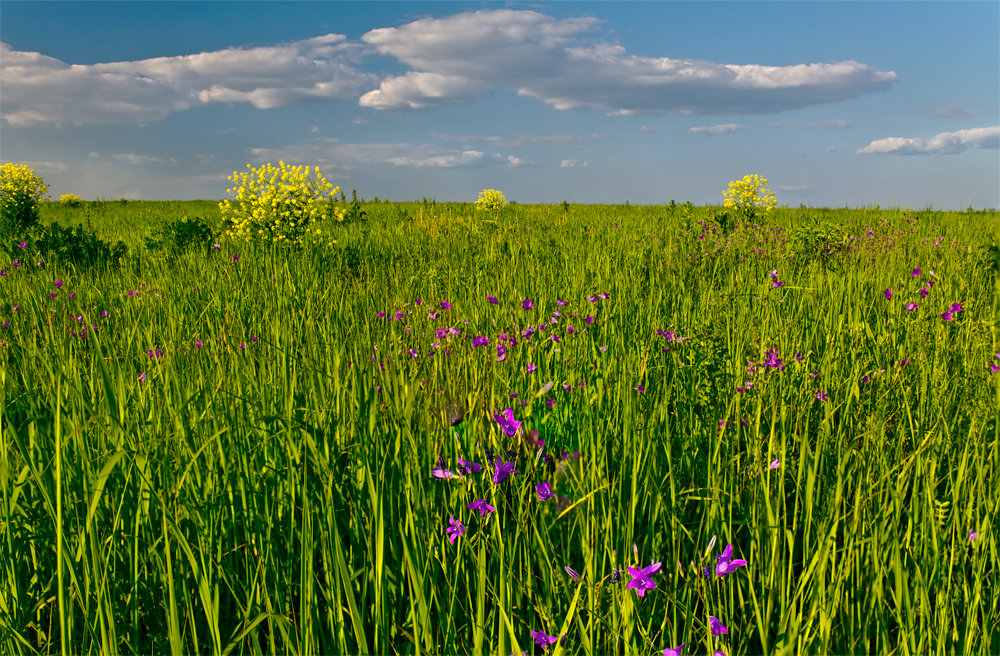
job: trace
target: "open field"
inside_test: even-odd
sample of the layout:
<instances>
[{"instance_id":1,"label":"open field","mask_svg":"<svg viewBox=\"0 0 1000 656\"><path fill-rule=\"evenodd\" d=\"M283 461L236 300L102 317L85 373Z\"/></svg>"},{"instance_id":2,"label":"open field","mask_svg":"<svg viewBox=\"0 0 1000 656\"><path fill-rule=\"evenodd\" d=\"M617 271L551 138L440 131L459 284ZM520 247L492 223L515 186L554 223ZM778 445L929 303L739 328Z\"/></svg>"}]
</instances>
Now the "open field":
<instances>
[{"instance_id":1,"label":"open field","mask_svg":"<svg viewBox=\"0 0 1000 656\"><path fill-rule=\"evenodd\" d=\"M173 256L143 248L150 230L180 215L199 216L220 227L216 202L101 201L73 209L45 203L42 222L89 221L100 236L126 242L132 253L120 262L79 269L34 258L30 242L0 250L0 654L250 654L502 654L517 653L648 654L685 644L683 654L1000 654L1000 589L995 518L1000 514L1000 275L987 247L1000 242L997 212L776 209L759 224L719 227L712 207L512 205L495 215L449 203L364 203L365 220L322 226L334 243L298 249L256 246L228 240Z\"/></svg>"}]
</instances>

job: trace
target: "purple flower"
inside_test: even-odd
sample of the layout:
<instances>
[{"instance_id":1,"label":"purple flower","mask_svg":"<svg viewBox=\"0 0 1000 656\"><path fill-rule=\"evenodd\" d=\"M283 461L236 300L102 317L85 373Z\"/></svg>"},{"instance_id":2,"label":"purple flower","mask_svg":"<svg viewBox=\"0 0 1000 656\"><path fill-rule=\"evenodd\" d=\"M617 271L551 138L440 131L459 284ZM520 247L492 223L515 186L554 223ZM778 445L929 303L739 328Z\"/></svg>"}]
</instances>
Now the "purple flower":
<instances>
[{"instance_id":1,"label":"purple flower","mask_svg":"<svg viewBox=\"0 0 1000 656\"><path fill-rule=\"evenodd\" d=\"M530 631L535 644L546 648L549 646L558 642L560 638L542 632Z\"/></svg>"},{"instance_id":2,"label":"purple flower","mask_svg":"<svg viewBox=\"0 0 1000 656\"><path fill-rule=\"evenodd\" d=\"M772 284L772 288L779 288L783 287L783 281L781 281L775 280Z\"/></svg>"},{"instance_id":3,"label":"purple flower","mask_svg":"<svg viewBox=\"0 0 1000 656\"><path fill-rule=\"evenodd\" d=\"M915 310L920 306L914 302L910 302L906 305L905 310L911 312Z\"/></svg>"},{"instance_id":4,"label":"purple flower","mask_svg":"<svg viewBox=\"0 0 1000 656\"><path fill-rule=\"evenodd\" d=\"M828 396L828 393L820 391L818 391L815 395L815 400L820 401L826 401Z\"/></svg>"},{"instance_id":5,"label":"purple flower","mask_svg":"<svg viewBox=\"0 0 1000 656\"><path fill-rule=\"evenodd\" d=\"M728 544L723 553L714 557L718 560L715 569L716 576L721 577L733 572L734 570L747 564L747 561L740 559L736 560L732 560L732 545ZM771 469L776 468L778 461L773 461Z\"/></svg>"},{"instance_id":6,"label":"purple flower","mask_svg":"<svg viewBox=\"0 0 1000 656\"><path fill-rule=\"evenodd\" d=\"M446 532L449 536L450 543L453 545L458 537L465 535L466 531L466 527L458 520L454 519L454 517L450 515L449 520L450 526L446 528Z\"/></svg>"},{"instance_id":7,"label":"purple flower","mask_svg":"<svg viewBox=\"0 0 1000 656\"><path fill-rule=\"evenodd\" d=\"M626 567L633 579L625 586L628 588L635 588L637 596L643 597L646 591L651 590L656 588L656 584L651 577L659 571L662 563L656 562L645 568L639 569L635 569L631 567Z\"/></svg>"},{"instance_id":8,"label":"purple flower","mask_svg":"<svg viewBox=\"0 0 1000 656\"><path fill-rule=\"evenodd\" d=\"M489 303L494 304L499 304L499 300L495 297L491 295L487 295L486 298Z\"/></svg>"},{"instance_id":9,"label":"purple flower","mask_svg":"<svg viewBox=\"0 0 1000 656\"><path fill-rule=\"evenodd\" d=\"M568 575L572 578L576 580L581 580L581 576L574 570L568 566L565 566L564 568Z\"/></svg>"},{"instance_id":10,"label":"purple flower","mask_svg":"<svg viewBox=\"0 0 1000 656\"><path fill-rule=\"evenodd\" d=\"M558 299L557 298L556 303L559 306L566 306L568 302Z\"/></svg>"},{"instance_id":11,"label":"purple flower","mask_svg":"<svg viewBox=\"0 0 1000 656\"><path fill-rule=\"evenodd\" d=\"M522 310L526 310L530 309L534 307L533 300L534 299L526 298L522 300Z\"/></svg>"},{"instance_id":12,"label":"purple flower","mask_svg":"<svg viewBox=\"0 0 1000 656\"><path fill-rule=\"evenodd\" d=\"M479 346L488 345L489 343L489 338L485 336L475 336L472 341L472 347L474 348Z\"/></svg>"},{"instance_id":13,"label":"purple flower","mask_svg":"<svg viewBox=\"0 0 1000 656\"><path fill-rule=\"evenodd\" d=\"M506 408L502 414L496 413L495 412L494 417L500 427L507 436L515 436L522 422L515 421L512 408Z\"/></svg>"},{"instance_id":14,"label":"purple flower","mask_svg":"<svg viewBox=\"0 0 1000 656\"><path fill-rule=\"evenodd\" d=\"M930 291L928 286L924 286L920 291L920 295L922 299L925 299L929 292Z\"/></svg>"},{"instance_id":15,"label":"purple flower","mask_svg":"<svg viewBox=\"0 0 1000 656\"><path fill-rule=\"evenodd\" d=\"M768 468L769 470L773 470L779 468L780 464L780 463L779 459L775 459L770 463Z\"/></svg>"},{"instance_id":16,"label":"purple flower","mask_svg":"<svg viewBox=\"0 0 1000 656\"><path fill-rule=\"evenodd\" d=\"M1000 364L998 364L991 362L990 365L991 369L991 373L995 373L1000 372Z\"/></svg>"},{"instance_id":17,"label":"purple flower","mask_svg":"<svg viewBox=\"0 0 1000 656\"><path fill-rule=\"evenodd\" d=\"M955 313L963 311L963 308L961 302L956 302L951 305L949 309L950 312Z\"/></svg>"},{"instance_id":18,"label":"purple flower","mask_svg":"<svg viewBox=\"0 0 1000 656\"><path fill-rule=\"evenodd\" d=\"M547 482L542 482L535 485L537 495L540 501L544 501L555 496L551 489L551 484Z\"/></svg>"},{"instance_id":19,"label":"purple flower","mask_svg":"<svg viewBox=\"0 0 1000 656\"><path fill-rule=\"evenodd\" d=\"M531 373L537 370L537 366L532 363L528 363L526 369L528 373Z\"/></svg>"},{"instance_id":20,"label":"purple flower","mask_svg":"<svg viewBox=\"0 0 1000 656\"><path fill-rule=\"evenodd\" d=\"M26 248L27 244L27 243L23 241L18 244L19 248L24 249Z\"/></svg>"},{"instance_id":21,"label":"purple flower","mask_svg":"<svg viewBox=\"0 0 1000 656\"><path fill-rule=\"evenodd\" d=\"M644 392L645 386L640 384L634 388L634 390L641 393Z\"/></svg>"},{"instance_id":22,"label":"purple flower","mask_svg":"<svg viewBox=\"0 0 1000 656\"><path fill-rule=\"evenodd\" d=\"M54 284L57 288L61 288L63 286L63 282L59 280L55 280L54 283Z\"/></svg>"},{"instance_id":23,"label":"purple flower","mask_svg":"<svg viewBox=\"0 0 1000 656\"><path fill-rule=\"evenodd\" d=\"M497 456L494 474L492 480L494 485L498 485L510 475L516 473L520 473L520 470L513 469L516 465L515 461L504 463L502 456Z\"/></svg>"},{"instance_id":24,"label":"purple flower","mask_svg":"<svg viewBox=\"0 0 1000 656\"><path fill-rule=\"evenodd\" d=\"M488 513L495 512L495 507L490 506L484 499L479 499L465 506L466 508L472 510L476 510L480 512L481 516L484 516Z\"/></svg>"},{"instance_id":25,"label":"purple flower","mask_svg":"<svg viewBox=\"0 0 1000 656\"><path fill-rule=\"evenodd\" d=\"M946 311L940 315L943 320L946 321L952 321L953 319L953 313L950 311Z\"/></svg>"},{"instance_id":26,"label":"purple flower","mask_svg":"<svg viewBox=\"0 0 1000 656\"><path fill-rule=\"evenodd\" d=\"M676 647L669 648L665 648L662 652L664 656L682 656L681 650L686 643L682 643L682 644Z\"/></svg>"},{"instance_id":27,"label":"purple flower","mask_svg":"<svg viewBox=\"0 0 1000 656\"><path fill-rule=\"evenodd\" d=\"M886 299L887 300L891 300L892 296L892 292L891 288L888 288L884 290L884 295Z\"/></svg>"},{"instance_id":28,"label":"purple flower","mask_svg":"<svg viewBox=\"0 0 1000 656\"><path fill-rule=\"evenodd\" d=\"M444 468L439 468L432 469L432 473L435 477L443 479L461 478L461 475Z\"/></svg>"},{"instance_id":29,"label":"purple flower","mask_svg":"<svg viewBox=\"0 0 1000 656\"><path fill-rule=\"evenodd\" d=\"M978 537L978 532L973 529L969 529L968 534L968 538L970 542L975 541Z\"/></svg>"},{"instance_id":30,"label":"purple flower","mask_svg":"<svg viewBox=\"0 0 1000 656\"><path fill-rule=\"evenodd\" d=\"M459 465L459 472L465 474L471 474L480 471L482 468L481 464L465 460L460 457L457 458Z\"/></svg>"},{"instance_id":31,"label":"purple flower","mask_svg":"<svg viewBox=\"0 0 1000 656\"><path fill-rule=\"evenodd\" d=\"M238 254L234 254L233 253L232 258L234 262L238 262L239 261L239 257Z\"/></svg>"},{"instance_id":32,"label":"purple flower","mask_svg":"<svg viewBox=\"0 0 1000 656\"><path fill-rule=\"evenodd\" d=\"M727 628L723 625L719 619L711 615L709 619L712 635L728 634Z\"/></svg>"},{"instance_id":33,"label":"purple flower","mask_svg":"<svg viewBox=\"0 0 1000 656\"><path fill-rule=\"evenodd\" d=\"M145 382L147 379L147 377L145 373L140 373L138 379L141 382Z\"/></svg>"},{"instance_id":34,"label":"purple flower","mask_svg":"<svg viewBox=\"0 0 1000 656\"><path fill-rule=\"evenodd\" d=\"M778 274L777 269L773 270L768 274L770 278L777 278Z\"/></svg>"},{"instance_id":35,"label":"purple flower","mask_svg":"<svg viewBox=\"0 0 1000 656\"><path fill-rule=\"evenodd\" d=\"M452 307L451 303L447 300L445 300L440 302L440 308L443 309L448 309L452 308Z\"/></svg>"},{"instance_id":36,"label":"purple flower","mask_svg":"<svg viewBox=\"0 0 1000 656\"><path fill-rule=\"evenodd\" d=\"M917 277L921 275L921 269L918 265L911 273L911 277Z\"/></svg>"}]
</instances>

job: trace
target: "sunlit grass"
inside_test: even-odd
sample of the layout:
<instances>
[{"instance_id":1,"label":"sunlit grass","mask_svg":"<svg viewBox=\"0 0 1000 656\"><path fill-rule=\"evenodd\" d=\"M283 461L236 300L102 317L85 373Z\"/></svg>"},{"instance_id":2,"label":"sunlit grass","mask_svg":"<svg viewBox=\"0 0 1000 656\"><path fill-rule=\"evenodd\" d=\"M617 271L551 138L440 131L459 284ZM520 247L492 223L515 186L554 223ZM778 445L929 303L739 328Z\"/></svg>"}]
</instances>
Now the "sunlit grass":
<instances>
[{"instance_id":1,"label":"sunlit grass","mask_svg":"<svg viewBox=\"0 0 1000 656\"><path fill-rule=\"evenodd\" d=\"M1000 394L997 273L983 264L983 247L1000 238L997 214L911 213L893 210L773 210L764 226L739 226L726 236L705 207L510 206L487 216L461 204L368 204L363 224L327 226L338 243L330 249L269 249L222 241L221 249L168 258L140 248L151 228L181 213L217 221L202 205L109 202L90 211L95 229L130 243L135 255L118 268L77 271L55 262L0 262L0 509L0 653L479 653L541 652L532 635L565 636L554 649L576 654L649 653L685 643L684 653L769 654L990 654L1000 651L1000 600L996 584ZM702 576L727 546L747 564L722 577ZM654 588L637 597L629 571L658 562ZM514 462L518 472L495 485L489 454ZM439 458L455 473L461 458L484 466L459 478L438 478ZM85 209L43 207L43 220L82 220ZM521 428L511 437L493 415L508 408ZM466 507L480 498L496 510L485 515ZM542 502L536 485L545 481L555 496ZM466 527L452 543L449 517ZM729 629L713 637L710 615Z\"/></svg>"}]
</instances>

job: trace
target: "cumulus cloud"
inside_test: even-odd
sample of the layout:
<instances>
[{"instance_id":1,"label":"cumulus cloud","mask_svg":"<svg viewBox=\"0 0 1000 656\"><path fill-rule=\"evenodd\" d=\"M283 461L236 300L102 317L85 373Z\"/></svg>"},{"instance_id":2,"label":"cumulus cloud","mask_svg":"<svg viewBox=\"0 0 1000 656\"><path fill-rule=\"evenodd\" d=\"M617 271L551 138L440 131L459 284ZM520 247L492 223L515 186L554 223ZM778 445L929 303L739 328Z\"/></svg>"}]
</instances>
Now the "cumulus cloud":
<instances>
[{"instance_id":1,"label":"cumulus cloud","mask_svg":"<svg viewBox=\"0 0 1000 656\"><path fill-rule=\"evenodd\" d=\"M233 48L197 54L84 65L70 64L42 54L12 50L8 44L0 44L2 63L1 91L4 99L2 117L11 126L58 123L79 124L129 122L142 124L157 120L173 112L211 103L248 103L259 109L311 102L354 99L362 88L375 82L375 77L354 68L358 45L347 43L342 35L330 34L281 45L249 48Z\"/></svg>"},{"instance_id":2,"label":"cumulus cloud","mask_svg":"<svg viewBox=\"0 0 1000 656\"><path fill-rule=\"evenodd\" d=\"M723 64L698 60L630 55L619 45L592 40L600 21L589 17L559 19L533 11L498 9L463 13L441 18L424 18L398 27L380 28L366 33L361 39L381 53L394 57L414 71L384 79L378 89L363 95L361 104L378 109L397 109L431 106L482 98L490 87L503 87L544 102L557 109L596 109L611 114L662 113L687 115L741 113L767 113L841 101L888 88L898 76L855 61L772 66L757 64Z\"/></svg>"},{"instance_id":3,"label":"cumulus cloud","mask_svg":"<svg viewBox=\"0 0 1000 656\"><path fill-rule=\"evenodd\" d=\"M908 155L919 154L958 154L970 148L983 149L1000 149L1000 126L992 126L939 133L929 138L914 138L892 137L875 140L859 150L855 154L874 154L883 153Z\"/></svg>"},{"instance_id":4,"label":"cumulus cloud","mask_svg":"<svg viewBox=\"0 0 1000 656\"><path fill-rule=\"evenodd\" d=\"M120 153L105 155L95 152L90 152L89 157L94 158L105 157L125 162L131 165L139 165L148 164L161 163L165 160L156 157L131 153Z\"/></svg>"},{"instance_id":5,"label":"cumulus cloud","mask_svg":"<svg viewBox=\"0 0 1000 656\"><path fill-rule=\"evenodd\" d=\"M715 125L692 127L688 129L689 132L697 134L703 134L716 135L746 129L746 125L734 123L727 123Z\"/></svg>"},{"instance_id":6,"label":"cumulus cloud","mask_svg":"<svg viewBox=\"0 0 1000 656\"><path fill-rule=\"evenodd\" d=\"M586 161L581 161L573 159L565 159L561 161L560 166L562 168L585 168L590 164Z\"/></svg>"}]
</instances>

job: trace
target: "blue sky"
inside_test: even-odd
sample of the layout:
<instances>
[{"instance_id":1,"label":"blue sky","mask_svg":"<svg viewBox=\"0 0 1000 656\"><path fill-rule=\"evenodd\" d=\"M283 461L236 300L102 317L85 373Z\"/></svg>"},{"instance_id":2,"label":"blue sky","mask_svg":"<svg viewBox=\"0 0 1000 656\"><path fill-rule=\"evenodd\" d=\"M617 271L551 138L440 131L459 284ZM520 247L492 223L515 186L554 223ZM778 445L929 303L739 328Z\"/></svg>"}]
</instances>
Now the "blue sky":
<instances>
[{"instance_id":1,"label":"blue sky","mask_svg":"<svg viewBox=\"0 0 1000 656\"><path fill-rule=\"evenodd\" d=\"M318 165L331 182L368 199L474 201L483 188L497 188L518 202L663 203L719 204L727 182L752 172L764 175L781 204L834 207L977 208L1000 207L1000 3L994 2L206 2L36 2L5 0L0 5L0 160L29 164L50 183L52 196L73 192L87 198L181 199L225 197L232 172L265 162Z\"/></svg>"}]
</instances>

